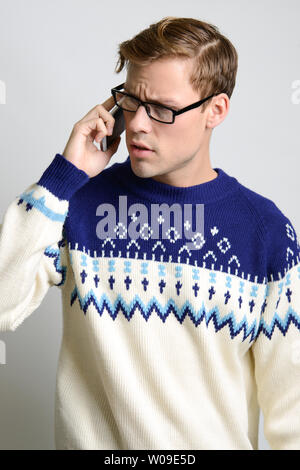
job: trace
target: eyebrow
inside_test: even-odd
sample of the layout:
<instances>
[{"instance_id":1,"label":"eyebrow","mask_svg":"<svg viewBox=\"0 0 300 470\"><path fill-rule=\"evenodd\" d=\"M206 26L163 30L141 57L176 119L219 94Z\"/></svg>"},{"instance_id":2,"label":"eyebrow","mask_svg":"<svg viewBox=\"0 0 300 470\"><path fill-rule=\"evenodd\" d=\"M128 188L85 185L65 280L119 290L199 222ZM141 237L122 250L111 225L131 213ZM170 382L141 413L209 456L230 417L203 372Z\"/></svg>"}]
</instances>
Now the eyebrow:
<instances>
[{"instance_id":1,"label":"eyebrow","mask_svg":"<svg viewBox=\"0 0 300 470\"><path fill-rule=\"evenodd\" d=\"M149 103L150 102L160 105L172 105L179 108L181 106L173 100L166 100L168 99L163 100L163 99L158 101L158 100L149 99ZM129 87L125 85L124 86L124 91L125 89L128 93L136 98L138 98L137 96L130 92Z\"/></svg>"}]
</instances>

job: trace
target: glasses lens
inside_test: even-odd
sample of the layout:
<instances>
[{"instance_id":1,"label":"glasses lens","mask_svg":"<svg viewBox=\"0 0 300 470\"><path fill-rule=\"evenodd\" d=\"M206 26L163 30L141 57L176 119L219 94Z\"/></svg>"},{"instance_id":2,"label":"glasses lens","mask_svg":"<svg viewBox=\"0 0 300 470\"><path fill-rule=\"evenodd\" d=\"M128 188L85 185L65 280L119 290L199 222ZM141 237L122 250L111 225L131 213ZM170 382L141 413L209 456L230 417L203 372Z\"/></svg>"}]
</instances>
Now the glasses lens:
<instances>
[{"instance_id":1,"label":"glasses lens","mask_svg":"<svg viewBox=\"0 0 300 470\"><path fill-rule=\"evenodd\" d=\"M136 111L138 106L138 101L133 98L122 94L123 93L117 92L115 93L115 97L117 105L121 107L122 109L130 111Z\"/></svg>"},{"instance_id":2,"label":"glasses lens","mask_svg":"<svg viewBox=\"0 0 300 470\"><path fill-rule=\"evenodd\" d=\"M150 104L150 113L153 118L162 122L168 123L173 121L173 115L172 111L162 106Z\"/></svg>"},{"instance_id":3,"label":"glasses lens","mask_svg":"<svg viewBox=\"0 0 300 470\"><path fill-rule=\"evenodd\" d=\"M162 106L153 104L146 104L152 118L161 122L170 123L173 121L173 115L172 111ZM131 111L135 112L138 109L139 103L134 97L127 96L120 92L116 92L115 97L117 105L124 110Z\"/></svg>"}]
</instances>

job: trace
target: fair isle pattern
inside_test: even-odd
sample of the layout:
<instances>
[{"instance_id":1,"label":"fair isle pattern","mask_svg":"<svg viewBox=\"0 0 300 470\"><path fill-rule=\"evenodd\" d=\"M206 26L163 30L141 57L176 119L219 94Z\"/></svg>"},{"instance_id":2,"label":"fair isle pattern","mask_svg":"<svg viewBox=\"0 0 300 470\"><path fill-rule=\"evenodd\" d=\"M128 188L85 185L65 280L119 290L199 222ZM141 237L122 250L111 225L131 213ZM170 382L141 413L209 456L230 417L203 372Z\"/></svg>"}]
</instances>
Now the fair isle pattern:
<instances>
[{"instance_id":1,"label":"fair isle pattern","mask_svg":"<svg viewBox=\"0 0 300 470\"><path fill-rule=\"evenodd\" d=\"M91 250L76 242L69 241L69 250L76 250L85 253L90 256L92 251L94 258L104 257L134 259L167 263L175 263L182 266L186 264L235 275L251 282L264 284L266 281L266 276L260 276L245 272L242 268L239 257L236 253L232 253L232 246L228 236L219 234L220 229L215 226L210 228L210 237L206 239L198 231L192 239L195 249L191 250L185 245L185 238L178 241L179 237L175 227L172 225L165 235L169 238L160 240L151 239L152 228L147 224L143 224L139 232L140 238L137 240L124 240L127 234L123 231L120 235L118 223L114 230L119 238L113 239L108 237L103 241L100 240L101 246L100 250ZM191 225L187 219L184 226ZM278 272L278 277L282 277L284 274ZM145 228L149 235L145 236ZM206 248L207 245L213 249ZM294 259L290 261L294 264Z\"/></svg>"},{"instance_id":2,"label":"fair isle pattern","mask_svg":"<svg viewBox=\"0 0 300 470\"><path fill-rule=\"evenodd\" d=\"M293 324L300 332L300 314L299 310L300 300L300 263L289 270L285 277L282 281L276 281L268 283L266 287L266 297L262 309L262 314L259 327L258 336L262 333L268 338L271 339L275 329L275 327L285 336L291 324Z\"/></svg>"},{"instance_id":3,"label":"fair isle pattern","mask_svg":"<svg viewBox=\"0 0 300 470\"><path fill-rule=\"evenodd\" d=\"M56 272L60 274L61 276L61 281L57 284L54 285L58 286L62 286L65 282L66 278L67 266L62 266L61 263L60 248L65 247L66 243L64 239L63 239L58 242L58 249L54 248L50 246L45 249L44 254L46 256L50 258L53 258L53 262Z\"/></svg>"},{"instance_id":4,"label":"fair isle pattern","mask_svg":"<svg viewBox=\"0 0 300 470\"><path fill-rule=\"evenodd\" d=\"M42 213L45 216L53 221L60 222L64 222L68 212L68 201L64 200L59 200L46 188L36 183L32 183L22 194L18 196L17 205L23 204L24 209L28 212L35 209ZM57 247L48 246L44 251L44 255L50 258L53 258L53 261L56 272L60 274L62 281L55 285L60 286L64 284L66 277L66 273L67 267L61 265L60 248L65 246L66 241L64 237L64 228L63 231L63 238L58 242ZM57 207L61 212L54 211L51 207Z\"/></svg>"},{"instance_id":5,"label":"fair isle pattern","mask_svg":"<svg viewBox=\"0 0 300 470\"><path fill-rule=\"evenodd\" d=\"M114 321L120 310L129 321L137 310L147 320L154 310L164 323L171 312L181 324L188 315L196 327L204 322L208 325L210 321L214 324L216 333L227 325L232 339L243 330L243 341L249 337L249 341L253 341L262 333L270 340L276 327L284 336L292 323L300 331L300 314L292 306L300 303L299 292L300 280L299 244L292 226L286 223L286 237L297 243L297 254L288 245L286 249L286 259L287 265L284 269L284 275L277 273L280 280L274 281L272 273L268 284L265 277L260 284L256 275L252 282L250 274L246 279L237 276L237 269L232 274L230 264L233 260L240 267L238 257L233 254L229 261L226 274L222 264L220 271L206 268L204 260L209 256L216 258L213 252L209 251L204 254L202 266L190 265L188 257L185 264L180 263L180 253L178 253L178 263L174 262L170 254L168 262L164 262L163 254L158 261L153 253L151 260L147 252L143 253L144 260L137 259L137 252L134 258L129 258L129 250L126 254L127 258L122 257L121 250L116 258L112 249L108 258L102 249L102 257L90 256L90 250L78 251L78 243L72 250L72 242L68 243L71 263L80 266L80 274L74 269L76 281L70 300L71 305L78 299L80 307L85 314L89 306L93 305L101 316L105 309ZM59 200L47 189L35 183L19 196L18 205L23 204L27 212L34 208L53 221L64 221L67 214L67 201ZM65 231L63 237L58 243L58 249L50 246L44 250L44 255L53 259L54 268L61 277L60 287L66 281L67 267L61 265L60 248L66 247ZM222 254L226 253L231 247L228 237L222 237L215 243ZM56 212L50 209L52 202L66 213ZM152 252L159 246L165 251L165 247L161 241L157 241L152 248ZM210 231L213 237L219 233L219 227L213 226ZM108 238L103 243L103 248L108 242L115 249L115 242ZM196 234L202 237L200 249L206 242L201 234ZM177 237L175 233L175 240L171 236L168 241L173 244ZM280 301L280 314L276 311ZM270 318L265 318L265 310L267 311ZM50 202L47 206L45 192ZM138 244L134 239L130 244ZM135 290L132 294L131 283ZM98 291L103 294L97 295Z\"/></svg>"},{"instance_id":6,"label":"fair isle pattern","mask_svg":"<svg viewBox=\"0 0 300 470\"><path fill-rule=\"evenodd\" d=\"M62 222L66 219L67 213L66 209L68 202L66 201L60 201L49 191L45 188L34 182L25 192L18 196L18 200L17 204L19 205L23 203L27 211L31 210L34 207L42 213L51 220L56 221ZM61 206L63 211L65 208L65 213L60 213L53 211L49 206L54 204ZM46 205L46 198L50 204ZM35 196L34 198L33 193Z\"/></svg>"},{"instance_id":7,"label":"fair isle pattern","mask_svg":"<svg viewBox=\"0 0 300 470\"><path fill-rule=\"evenodd\" d=\"M91 250L86 246L72 240L69 241L69 250L78 250L95 258L104 257L134 259L149 261L156 261L164 263L175 263L181 266L186 264L204 268L214 271L219 271L238 276L248 281L258 284L282 279L291 268L300 262L300 247L298 242L295 250L296 233L287 222L285 228L286 253L282 253L282 271L271 273L266 276L261 272L257 273L247 272L248 260L243 252L235 252L239 248L231 242L230 235L219 226L212 224L206 237L200 232L196 232L189 242L193 244L194 250L189 249L186 238L180 236L175 227L171 226L164 234L165 238L158 240L151 238L153 231L149 224L145 223L140 227L139 236L136 240L129 237L125 226L119 222L114 227L116 238L107 237L103 240L99 240L100 249L96 250ZM187 218L183 223L186 229L191 228L191 223ZM161 224L164 220L160 214L156 221ZM131 215L133 221L136 214Z\"/></svg>"},{"instance_id":8,"label":"fair isle pattern","mask_svg":"<svg viewBox=\"0 0 300 470\"><path fill-rule=\"evenodd\" d=\"M300 262L300 246L293 228L290 224L286 223L286 265L282 272L272 273L266 277L247 273L241 264L240 257L237 253L232 252L232 243L228 234L221 233L221 229L215 225L209 229L210 239L205 239L202 233L197 232L191 240L196 250L189 250L185 243L185 238L178 242L179 235L173 225L165 234L167 239L157 240L150 239L153 231L149 224L143 224L139 231L139 239L128 241L126 228L120 221L114 228L117 237L115 240L109 237L102 241L100 251L94 250L94 257L129 258L175 263L182 265L187 264L235 275L252 282L265 284L266 280L271 281L282 279L291 268ZM30 210L34 207L52 220L64 221L67 215L67 201L60 201L47 189L35 183L25 192L19 196L18 204L25 203L26 211ZM69 241L69 250L78 250L89 255L91 250L75 242ZM48 207L54 204L64 209L66 213L56 213ZM184 225L187 230L191 227L191 221L185 220ZM164 220L160 214L157 220L160 225ZM289 245L289 241L293 247L297 240L297 252ZM45 191L50 204L45 205ZM131 214L131 219L135 220L135 214ZM34 192L36 197L32 196ZM214 249L206 248L208 246Z\"/></svg>"},{"instance_id":9,"label":"fair isle pattern","mask_svg":"<svg viewBox=\"0 0 300 470\"><path fill-rule=\"evenodd\" d=\"M129 322L134 314L141 314L147 322L150 315L156 313L164 323L172 312L181 324L188 315L196 327L205 322L207 326L212 321L216 332L228 325L231 340L243 330L243 341L249 337L249 342L253 341L262 333L270 339L276 326L284 336L292 323L300 330L300 315L292 306L300 304L300 265L290 270L285 279L265 285L241 280L237 276L189 266L180 266L173 264L165 265L152 261L146 263L135 260L129 260L103 258L95 259L77 251L72 251L70 255L75 262L81 262L82 269L71 294L70 306L77 298L81 309L85 315L89 307L93 305L100 315L106 310L114 321L120 311ZM187 280L184 290L182 283L175 278L180 273ZM168 289L169 299L166 303L166 294L162 295L167 284L173 286ZM138 280L136 274L130 276L131 269L141 273ZM93 271L88 271L87 262L93 264ZM125 288L131 294L121 295ZM280 302L281 315L276 310ZM129 289L133 282L134 293ZM140 284L140 293L135 292ZM143 274L148 274L152 274L148 278ZM110 290L110 295L106 294Z\"/></svg>"},{"instance_id":10,"label":"fair isle pattern","mask_svg":"<svg viewBox=\"0 0 300 470\"><path fill-rule=\"evenodd\" d=\"M206 325L211 321L214 325L216 332L228 325L230 335L232 339L243 330L243 342L247 337L252 342L257 335L262 307L266 293L266 285L253 283L241 279L236 276L220 272L215 272L202 268L197 268L187 265L180 266L173 263L159 263L155 261L149 261L102 258L95 259L74 249L70 254L71 265L81 266L80 272L74 269L75 275L75 286L71 295L71 305L78 299L80 307L86 315L87 308L95 308L101 317L105 309L114 321L120 311L129 322L134 314L141 314L146 322L150 315L156 313L162 321L166 322L168 316L173 313L178 322L183 323L184 319L188 315L196 327L205 321Z\"/></svg>"}]
</instances>

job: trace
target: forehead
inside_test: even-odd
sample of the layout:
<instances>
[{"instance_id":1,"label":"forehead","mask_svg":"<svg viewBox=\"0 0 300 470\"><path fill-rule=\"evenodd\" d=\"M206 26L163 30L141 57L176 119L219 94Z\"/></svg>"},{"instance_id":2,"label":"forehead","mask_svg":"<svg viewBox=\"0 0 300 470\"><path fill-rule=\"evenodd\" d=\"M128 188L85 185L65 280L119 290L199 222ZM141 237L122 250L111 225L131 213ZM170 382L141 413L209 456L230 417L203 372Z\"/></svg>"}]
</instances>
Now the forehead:
<instances>
[{"instance_id":1,"label":"forehead","mask_svg":"<svg viewBox=\"0 0 300 470\"><path fill-rule=\"evenodd\" d=\"M171 59L158 60L144 66L129 63L127 76L124 87L128 92L143 99L157 101L163 104L171 104L180 106L181 103L194 96L194 92L189 82L189 64L187 61Z\"/></svg>"}]
</instances>

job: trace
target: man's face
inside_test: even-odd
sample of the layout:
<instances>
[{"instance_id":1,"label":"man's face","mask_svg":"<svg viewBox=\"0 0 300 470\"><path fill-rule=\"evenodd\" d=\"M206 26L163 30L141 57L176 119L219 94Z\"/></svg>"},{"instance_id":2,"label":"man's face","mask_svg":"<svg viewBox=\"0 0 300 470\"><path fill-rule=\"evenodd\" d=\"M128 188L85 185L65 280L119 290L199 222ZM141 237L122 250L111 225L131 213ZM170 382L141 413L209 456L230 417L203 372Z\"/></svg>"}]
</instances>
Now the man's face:
<instances>
[{"instance_id":1,"label":"man's face","mask_svg":"<svg viewBox=\"0 0 300 470\"><path fill-rule=\"evenodd\" d=\"M201 106L176 116L174 124L166 124L155 121L148 116L144 107L140 106L135 113L124 111L124 115L126 127L126 144L128 149L133 170L139 177L152 177L156 175L165 175L187 166L195 159L204 159L208 157L209 141L212 129L206 127L206 123L209 107L201 114ZM188 80L193 65L190 59L186 60L174 58L153 61L150 65L144 66L130 65L124 87L125 91L145 101L156 101L177 110L185 107L204 98L193 90ZM143 143L154 151L147 156L143 157L133 155L131 148L132 140ZM168 104L167 100L172 100L177 104ZM200 167L203 162L198 161Z\"/></svg>"}]
</instances>

